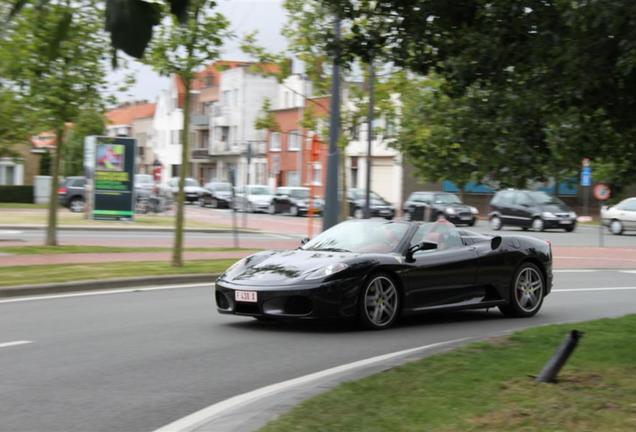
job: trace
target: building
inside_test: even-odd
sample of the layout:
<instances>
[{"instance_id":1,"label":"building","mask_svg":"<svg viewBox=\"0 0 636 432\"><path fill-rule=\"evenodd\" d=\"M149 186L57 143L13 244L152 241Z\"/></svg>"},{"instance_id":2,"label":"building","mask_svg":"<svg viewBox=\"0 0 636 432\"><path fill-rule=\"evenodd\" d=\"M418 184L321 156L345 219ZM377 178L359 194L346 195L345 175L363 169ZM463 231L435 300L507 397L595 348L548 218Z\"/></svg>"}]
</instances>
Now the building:
<instances>
[{"instance_id":1,"label":"building","mask_svg":"<svg viewBox=\"0 0 636 432\"><path fill-rule=\"evenodd\" d=\"M229 181L230 172L235 172L236 185L251 184L267 184L266 132L256 129L255 124L266 99L276 100L278 86L275 78L260 73L252 68L253 64L245 64L220 72L220 98L209 106L211 111L209 153L212 166L208 180Z\"/></svg>"},{"instance_id":2,"label":"building","mask_svg":"<svg viewBox=\"0 0 636 432\"><path fill-rule=\"evenodd\" d=\"M107 136L119 136L132 137L137 139L137 158L136 162L137 172L142 173L151 173L151 168L155 158L151 144L152 126L156 105L145 101L138 101L140 102L125 103L112 110L108 111L105 116L107 121L106 130Z\"/></svg>"}]
</instances>

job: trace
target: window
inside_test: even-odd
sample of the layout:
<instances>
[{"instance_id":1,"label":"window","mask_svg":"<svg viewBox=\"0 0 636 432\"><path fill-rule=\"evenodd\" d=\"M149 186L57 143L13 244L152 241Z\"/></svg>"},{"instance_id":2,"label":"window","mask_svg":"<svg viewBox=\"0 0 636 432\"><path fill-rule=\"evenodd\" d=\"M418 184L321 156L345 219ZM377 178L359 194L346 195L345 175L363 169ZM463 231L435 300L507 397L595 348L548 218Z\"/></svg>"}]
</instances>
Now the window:
<instances>
[{"instance_id":1,"label":"window","mask_svg":"<svg viewBox=\"0 0 636 432\"><path fill-rule=\"evenodd\" d=\"M273 151L279 151L281 150L280 143L280 133L276 132L272 132L270 136L270 150Z\"/></svg>"},{"instance_id":2,"label":"window","mask_svg":"<svg viewBox=\"0 0 636 432\"><path fill-rule=\"evenodd\" d=\"M222 94L222 104L227 106L228 105L230 104L230 92L229 90L225 90Z\"/></svg>"},{"instance_id":3,"label":"window","mask_svg":"<svg viewBox=\"0 0 636 432\"><path fill-rule=\"evenodd\" d=\"M636 211L636 199L630 199L622 203L618 207L619 210L632 211Z\"/></svg>"},{"instance_id":4,"label":"window","mask_svg":"<svg viewBox=\"0 0 636 432\"><path fill-rule=\"evenodd\" d=\"M313 185L318 185L319 187L322 183L322 167L320 163L315 163L313 166L313 177L312 175L313 180L312 181Z\"/></svg>"},{"instance_id":5,"label":"window","mask_svg":"<svg viewBox=\"0 0 636 432\"><path fill-rule=\"evenodd\" d=\"M233 105L235 105L235 106L239 104L239 91L238 89L234 89L233 94Z\"/></svg>"},{"instance_id":6,"label":"window","mask_svg":"<svg viewBox=\"0 0 636 432\"><path fill-rule=\"evenodd\" d=\"M15 166L11 165L0 165L0 185L15 185Z\"/></svg>"},{"instance_id":7,"label":"window","mask_svg":"<svg viewBox=\"0 0 636 432\"><path fill-rule=\"evenodd\" d=\"M286 184L289 186L298 186L300 185L298 171L288 171L287 173Z\"/></svg>"},{"instance_id":8,"label":"window","mask_svg":"<svg viewBox=\"0 0 636 432\"><path fill-rule=\"evenodd\" d=\"M297 130L293 130L288 132L288 136L287 149L289 151L298 151L300 148L300 137Z\"/></svg>"}]
</instances>

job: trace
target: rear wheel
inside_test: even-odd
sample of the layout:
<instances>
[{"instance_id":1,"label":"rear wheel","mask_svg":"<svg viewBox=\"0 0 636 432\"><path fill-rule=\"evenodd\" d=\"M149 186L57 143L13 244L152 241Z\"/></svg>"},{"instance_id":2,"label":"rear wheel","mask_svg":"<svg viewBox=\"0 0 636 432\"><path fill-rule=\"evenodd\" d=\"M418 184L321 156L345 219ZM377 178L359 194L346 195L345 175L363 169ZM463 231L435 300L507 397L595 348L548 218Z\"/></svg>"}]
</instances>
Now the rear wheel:
<instances>
[{"instance_id":1,"label":"rear wheel","mask_svg":"<svg viewBox=\"0 0 636 432\"><path fill-rule=\"evenodd\" d=\"M503 225L501 218L498 216L492 216L490 219L490 225L493 230L497 231L502 229Z\"/></svg>"},{"instance_id":2,"label":"rear wheel","mask_svg":"<svg viewBox=\"0 0 636 432\"><path fill-rule=\"evenodd\" d=\"M359 305L359 318L362 325L367 328L377 330L390 327L395 321L399 315L401 305L399 293L396 284L391 277L385 274L376 274L368 279L363 288Z\"/></svg>"},{"instance_id":3,"label":"rear wheel","mask_svg":"<svg viewBox=\"0 0 636 432\"><path fill-rule=\"evenodd\" d=\"M511 283L510 292L510 299L508 304L503 306L499 306L500 311L506 316L517 317L529 317L535 315L541 307L545 291L545 281L542 273L536 265L531 263L523 263L517 271Z\"/></svg>"},{"instance_id":4,"label":"rear wheel","mask_svg":"<svg viewBox=\"0 0 636 432\"><path fill-rule=\"evenodd\" d=\"M204 207L206 206L205 199L202 197L200 197L198 201L198 203L200 207Z\"/></svg>"},{"instance_id":5,"label":"rear wheel","mask_svg":"<svg viewBox=\"0 0 636 432\"><path fill-rule=\"evenodd\" d=\"M293 216L299 216L299 214L298 207L293 205L290 208L290 215Z\"/></svg>"},{"instance_id":6,"label":"rear wheel","mask_svg":"<svg viewBox=\"0 0 636 432\"><path fill-rule=\"evenodd\" d=\"M356 208L354 211L354 215L353 213L354 218L359 219L363 219L364 217L364 213L362 209L360 208Z\"/></svg>"},{"instance_id":7,"label":"rear wheel","mask_svg":"<svg viewBox=\"0 0 636 432\"><path fill-rule=\"evenodd\" d=\"M268 208L268 214L273 215L276 213L275 205L274 204L270 204Z\"/></svg>"},{"instance_id":8,"label":"rear wheel","mask_svg":"<svg viewBox=\"0 0 636 432\"><path fill-rule=\"evenodd\" d=\"M84 210L85 205L84 204L84 200L78 197L74 197L70 202L69 205L69 209L73 212L83 212Z\"/></svg>"}]
</instances>

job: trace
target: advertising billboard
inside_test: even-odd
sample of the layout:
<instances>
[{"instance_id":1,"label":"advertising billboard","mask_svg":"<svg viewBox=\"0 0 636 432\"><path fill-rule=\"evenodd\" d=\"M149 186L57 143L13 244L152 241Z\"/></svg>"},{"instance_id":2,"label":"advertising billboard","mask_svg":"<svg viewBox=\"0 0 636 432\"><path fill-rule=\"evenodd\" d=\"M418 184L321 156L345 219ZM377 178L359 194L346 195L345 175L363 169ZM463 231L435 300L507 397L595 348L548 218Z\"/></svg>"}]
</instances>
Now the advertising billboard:
<instances>
[{"instance_id":1,"label":"advertising billboard","mask_svg":"<svg viewBox=\"0 0 636 432\"><path fill-rule=\"evenodd\" d=\"M131 138L111 137L98 137L92 136L86 138L84 151L85 169L87 180L87 196L92 218L98 220L132 220L134 216L134 182L136 151L136 140Z\"/></svg>"}]
</instances>

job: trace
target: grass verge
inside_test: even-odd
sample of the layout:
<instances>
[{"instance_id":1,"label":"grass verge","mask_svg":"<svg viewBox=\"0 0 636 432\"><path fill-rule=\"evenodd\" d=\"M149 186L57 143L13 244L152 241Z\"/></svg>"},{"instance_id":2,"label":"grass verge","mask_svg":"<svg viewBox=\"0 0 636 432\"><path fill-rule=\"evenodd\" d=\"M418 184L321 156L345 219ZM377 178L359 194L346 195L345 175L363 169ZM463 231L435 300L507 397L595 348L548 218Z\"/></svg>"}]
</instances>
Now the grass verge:
<instances>
[{"instance_id":1,"label":"grass verge","mask_svg":"<svg viewBox=\"0 0 636 432\"><path fill-rule=\"evenodd\" d=\"M6 253L16 255L36 255L87 253L110 253L149 252L165 252L172 251L172 247L128 247L80 245L62 245L60 246L14 246L0 247L0 253ZM258 251L259 249L221 247L195 247L193 248L184 248L184 252L247 252Z\"/></svg>"},{"instance_id":2,"label":"grass verge","mask_svg":"<svg viewBox=\"0 0 636 432\"><path fill-rule=\"evenodd\" d=\"M5 286L67 282L81 280L99 280L111 278L190 274L221 273L237 260L233 259L224 259L222 260L195 260L186 262L183 267L172 267L168 262L121 262L78 264L21 266L11 267L0 267L0 286Z\"/></svg>"},{"instance_id":3,"label":"grass verge","mask_svg":"<svg viewBox=\"0 0 636 432\"><path fill-rule=\"evenodd\" d=\"M43 204L23 203L0 203L0 209L43 209L48 208L48 204Z\"/></svg>"},{"instance_id":4,"label":"grass verge","mask_svg":"<svg viewBox=\"0 0 636 432\"><path fill-rule=\"evenodd\" d=\"M291 431L493 431L636 431L636 314L617 319L607 319L582 323L541 327L516 333L509 337L470 345L444 354L440 354L357 381L343 384L332 390L307 401L263 428L264 432ZM580 344L561 373L559 384L537 384L528 375L537 374L553 353L567 332L574 328L585 331Z\"/></svg>"}]
</instances>

